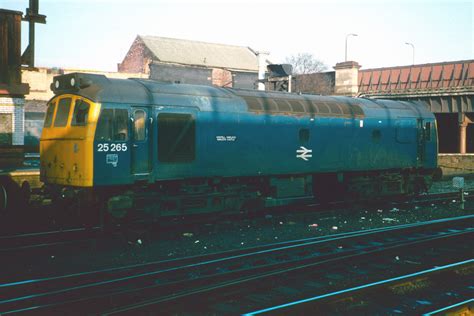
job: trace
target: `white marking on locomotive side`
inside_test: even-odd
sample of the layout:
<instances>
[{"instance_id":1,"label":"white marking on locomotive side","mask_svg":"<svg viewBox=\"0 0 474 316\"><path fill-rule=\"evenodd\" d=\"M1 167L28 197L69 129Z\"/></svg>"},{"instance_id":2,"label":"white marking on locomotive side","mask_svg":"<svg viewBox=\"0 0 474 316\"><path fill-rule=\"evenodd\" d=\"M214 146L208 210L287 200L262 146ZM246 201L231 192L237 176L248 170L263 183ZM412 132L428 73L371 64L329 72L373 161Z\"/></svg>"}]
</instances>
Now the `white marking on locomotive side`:
<instances>
[{"instance_id":1,"label":"white marking on locomotive side","mask_svg":"<svg viewBox=\"0 0 474 316\"><path fill-rule=\"evenodd\" d=\"M219 142L233 142L238 138L235 136L216 136L216 140Z\"/></svg>"},{"instance_id":2,"label":"white marking on locomotive side","mask_svg":"<svg viewBox=\"0 0 474 316\"><path fill-rule=\"evenodd\" d=\"M360 127L361 129L364 125L364 121L362 120L360 120Z\"/></svg>"},{"instance_id":3,"label":"white marking on locomotive side","mask_svg":"<svg viewBox=\"0 0 474 316\"><path fill-rule=\"evenodd\" d=\"M308 161L308 158L312 158L312 149L308 149L302 146L301 145L299 150L298 148L296 151L297 155L295 156L298 158L304 159L302 160Z\"/></svg>"},{"instance_id":4,"label":"white marking on locomotive side","mask_svg":"<svg viewBox=\"0 0 474 316\"><path fill-rule=\"evenodd\" d=\"M118 163L118 154L107 154L106 157L106 164L111 164L113 167L117 167Z\"/></svg>"}]
</instances>

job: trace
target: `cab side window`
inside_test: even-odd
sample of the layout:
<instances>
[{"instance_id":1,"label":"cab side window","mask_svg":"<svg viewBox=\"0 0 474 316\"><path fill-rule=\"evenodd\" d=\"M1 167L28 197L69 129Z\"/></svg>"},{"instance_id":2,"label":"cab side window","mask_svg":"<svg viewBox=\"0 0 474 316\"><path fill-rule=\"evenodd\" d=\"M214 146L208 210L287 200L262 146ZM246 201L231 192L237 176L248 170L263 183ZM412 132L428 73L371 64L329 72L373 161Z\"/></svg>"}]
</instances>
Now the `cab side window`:
<instances>
[{"instance_id":1,"label":"cab side window","mask_svg":"<svg viewBox=\"0 0 474 316\"><path fill-rule=\"evenodd\" d=\"M55 101L48 104L46 114L45 116L44 127L47 127L46 128L51 126L56 105L56 103Z\"/></svg>"},{"instance_id":2,"label":"cab side window","mask_svg":"<svg viewBox=\"0 0 474 316\"><path fill-rule=\"evenodd\" d=\"M128 111L124 109L103 109L100 114L99 120L97 125L96 134L96 140L101 141L128 141Z\"/></svg>"},{"instance_id":3,"label":"cab side window","mask_svg":"<svg viewBox=\"0 0 474 316\"><path fill-rule=\"evenodd\" d=\"M74 110L72 119L71 124L71 126L86 126L88 119L90 104L84 100L78 99L75 102Z\"/></svg>"},{"instance_id":4,"label":"cab side window","mask_svg":"<svg viewBox=\"0 0 474 316\"><path fill-rule=\"evenodd\" d=\"M128 111L124 109L115 109L114 118L114 129L113 140L116 141L127 141L128 139L128 124L129 120L128 115Z\"/></svg>"},{"instance_id":5,"label":"cab side window","mask_svg":"<svg viewBox=\"0 0 474 316\"><path fill-rule=\"evenodd\" d=\"M113 130L113 122L114 110L112 109L103 109L100 114L99 120L97 125L96 136L96 140L105 141L110 141L112 140Z\"/></svg>"}]
</instances>

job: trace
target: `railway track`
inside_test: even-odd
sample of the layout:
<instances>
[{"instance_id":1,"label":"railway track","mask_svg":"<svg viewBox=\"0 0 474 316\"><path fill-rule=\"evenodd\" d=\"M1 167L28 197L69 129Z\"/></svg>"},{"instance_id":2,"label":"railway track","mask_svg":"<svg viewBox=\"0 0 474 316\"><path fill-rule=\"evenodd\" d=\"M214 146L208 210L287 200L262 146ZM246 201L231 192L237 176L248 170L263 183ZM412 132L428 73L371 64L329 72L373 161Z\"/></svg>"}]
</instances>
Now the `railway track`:
<instances>
[{"instance_id":1,"label":"railway track","mask_svg":"<svg viewBox=\"0 0 474 316\"><path fill-rule=\"evenodd\" d=\"M100 237L101 232L100 227L94 227L86 229L87 228L76 228L61 230L39 232L35 232L20 234L0 236L0 253L15 251L30 250L49 247L67 245L80 241L85 241Z\"/></svg>"},{"instance_id":2,"label":"railway track","mask_svg":"<svg viewBox=\"0 0 474 316\"><path fill-rule=\"evenodd\" d=\"M450 191L451 192L446 192L425 194L410 198L402 197L398 199L389 202L392 206L413 205L418 205L438 203L446 201L453 201L460 202L461 197L460 192ZM474 190L468 190L464 192L464 198L466 201L474 199ZM329 208L339 208L342 206L347 205L347 202L341 201L330 203ZM380 204L388 202L380 199L375 201L369 201L374 204L380 203ZM313 204L308 207L314 207L318 208L323 207L327 207L327 205Z\"/></svg>"},{"instance_id":3,"label":"railway track","mask_svg":"<svg viewBox=\"0 0 474 316\"><path fill-rule=\"evenodd\" d=\"M351 271L360 275L369 268L354 268L352 263L378 257L395 258L393 251L402 253L405 248L420 254L422 249L436 245L451 244L441 248L440 252L447 251L454 257L469 254L473 251L459 251L467 245L458 241L471 239L474 232L474 215L414 224L409 224L281 243L236 251L124 267L35 280L24 280L0 285L0 314L5 315L18 312L67 313L71 312L111 314L149 311L180 314L192 306L192 312L215 313L227 313L246 312L293 296L283 290L290 279L307 289L312 281L312 291L327 288L326 284L331 284L331 277L336 278L343 273L330 274L329 270L337 266L349 266ZM298 278L312 279L306 283ZM315 279L314 273L324 274ZM301 296L306 291L296 290ZM273 290L280 289L280 293Z\"/></svg>"},{"instance_id":4,"label":"railway track","mask_svg":"<svg viewBox=\"0 0 474 316\"><path fill-rule=\"evenodd\" d=\"M470 298L474 293L472 277L474 273L474 259L466 260L408 274L364 284L358 286L303 299L247 313L244 315L279 314L303 314L309 312L328 315L343 314L385 315L396 314L418 314L423 312L427 315L435 315L444 311L462 308L469 305L474 306L474 299ZM442 308L431 307L441 304Z\"/></svg>"},{"instance_id":5,"label":"railway track","mask_svg":"<svg viewBox=\"0 0 474 316\"><path fill-rule=\"evenodd\" d=\"M68 228L58 230L34 231L23 233L11 233L4 235L0 235L0 253L13 250L17 251L21 250L34 249L66 245L79 241L87 241L101 236L101 227L96 226L87 228L82 227ZM390 204L391 207L400 207L407 204L414 205L428 203L441 203L446 201L459 200L459 192L446 192L419 196L415 199L407 201L395 201ZM186 220L172 220L168 222L161 223L159 228L160 232L173 230L178 223L182 228L189 229L196 225L209 222L209 217L203 216L189 218ZM345 208L347 204L343 202L335 202L328 205L315 204L302 207L302 212L314 213L315 212L350 212L353 210ZM285 216L288 208L278 207L283 210L275 210L272 214ZM474 191L467 191L465 196L466 200L474 199ZM233 220L242 215L226 215L228 216L220 219L222 220L228 219ZM126 226L119 227L111 228L112 231L125 230ZM262 216L257 213L252 216ZM140 223L144 225L148 225L148 223Z\"/></svg>"}]
</instances>

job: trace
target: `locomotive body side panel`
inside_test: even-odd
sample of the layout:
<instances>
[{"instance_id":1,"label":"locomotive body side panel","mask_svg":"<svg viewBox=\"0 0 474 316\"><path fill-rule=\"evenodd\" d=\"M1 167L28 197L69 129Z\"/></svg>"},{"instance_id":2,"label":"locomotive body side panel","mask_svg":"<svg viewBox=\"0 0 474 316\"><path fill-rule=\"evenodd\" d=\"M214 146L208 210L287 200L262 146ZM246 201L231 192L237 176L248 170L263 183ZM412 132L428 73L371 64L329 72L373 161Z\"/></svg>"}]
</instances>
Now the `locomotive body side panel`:
<instances>
[{"instance_id":1,"label":"locomotive body side panel","mask_svg":"<svg viewBox=\"0 0 474 316\"><path fill-rule=\"evenodd\" d=\"M109 103L103 103L97 125L93 144L94 186L120 185L133 184L133 179L131 169L131 149L132 151L130 131L131 129L129 105L125 104Z\"/></svg>"}]
</instances>

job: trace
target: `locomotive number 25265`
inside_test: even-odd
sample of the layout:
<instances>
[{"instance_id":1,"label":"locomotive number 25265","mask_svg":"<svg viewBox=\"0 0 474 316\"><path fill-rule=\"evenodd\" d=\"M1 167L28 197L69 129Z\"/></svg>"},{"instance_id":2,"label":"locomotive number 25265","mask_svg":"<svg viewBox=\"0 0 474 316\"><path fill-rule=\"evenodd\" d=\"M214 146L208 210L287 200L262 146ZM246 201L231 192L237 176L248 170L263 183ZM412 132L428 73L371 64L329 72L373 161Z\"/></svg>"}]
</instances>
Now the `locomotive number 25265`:
<instances>
[{"instance_id":1,"label":"locomotive number 25265","mask_svg":"<svg viewBox=\"0 0 474 316\"><path fill-rule=\"evenodd\" d=\"M116 152L127 151L127 144L125 143L114 143L110 144L106 143L100 143L98 144L97 145L97 151L100 152Z\"/></svg>"}]
</instances>

